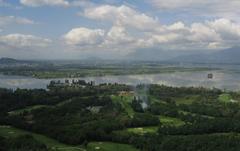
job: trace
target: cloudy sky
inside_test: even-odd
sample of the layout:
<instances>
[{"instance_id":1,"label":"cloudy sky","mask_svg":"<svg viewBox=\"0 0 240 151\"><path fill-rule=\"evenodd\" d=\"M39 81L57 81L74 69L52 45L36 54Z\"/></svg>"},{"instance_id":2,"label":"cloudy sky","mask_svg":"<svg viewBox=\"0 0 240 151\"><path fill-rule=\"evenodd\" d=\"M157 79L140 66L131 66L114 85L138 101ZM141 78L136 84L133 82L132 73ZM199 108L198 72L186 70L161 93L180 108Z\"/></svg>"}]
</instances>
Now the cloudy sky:
<instances>
[{"instance_id":1,"label":"cloudy sky","mask_svg":"<svg viewBox=\"0 0 240 151\"><path fill-rule=\"evenodd\" d=\"M78 59L92 57L109 58L111 59L124 58L142 51L153 53L151 50L162 52L162 59L167 54L181 54L181 52L197 53L210 52L232 47L240 45L240 0L0 0L0 57L12 57L20 59Z\"/></svg>"}]
</instances>

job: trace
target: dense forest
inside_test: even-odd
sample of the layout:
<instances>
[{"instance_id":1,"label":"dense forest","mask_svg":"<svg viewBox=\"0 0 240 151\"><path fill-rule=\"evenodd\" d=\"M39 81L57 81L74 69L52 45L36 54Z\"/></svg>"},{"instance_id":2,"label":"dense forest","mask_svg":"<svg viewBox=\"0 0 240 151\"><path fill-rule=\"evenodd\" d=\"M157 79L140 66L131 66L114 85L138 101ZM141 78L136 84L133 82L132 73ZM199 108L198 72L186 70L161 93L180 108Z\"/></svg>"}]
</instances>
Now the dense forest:
<instances>
[{"instance_id":1,"label":"dense forest","mask_svg":"<svg viewBox=\"0 0 240 151\"><path fill-rule=\"evenodd\" d=\"M89 145L93 142L110 142L120 144L127 144L139 150L148 151L235 151L240 149L240 105L239 107L240 94L236 92L227 92L217 89L211 89L188 87L190 88L182 87L179 88L160 85L143 85L133 86L121 84L99 84L101 85L88 84L83 82L77 85L50 86L48 90L40 89L34 89L30 90L24 89L11 90L7 89L0 89L0 121L2 126L0 128L0 150L22 151L31 150L41 151L50 150L57 150L57 148L50 147L39 139L36 139L35 134L42 135L55 140L61 143L74 146L80 146L84 150L90 150ZM5 126L10 126L28 132L28 135L17 135L10 138L9 132L5 134L3 130Z\"/></svg>"}]
</instances>

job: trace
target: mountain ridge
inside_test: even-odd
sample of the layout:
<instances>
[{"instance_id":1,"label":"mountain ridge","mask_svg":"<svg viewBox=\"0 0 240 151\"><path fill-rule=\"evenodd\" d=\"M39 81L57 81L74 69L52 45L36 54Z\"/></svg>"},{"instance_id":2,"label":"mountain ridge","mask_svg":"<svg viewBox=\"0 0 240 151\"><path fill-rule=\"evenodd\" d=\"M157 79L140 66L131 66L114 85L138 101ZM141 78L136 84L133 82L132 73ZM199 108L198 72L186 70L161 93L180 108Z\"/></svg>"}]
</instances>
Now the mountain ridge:
<instances>
[{"instance_id":1,"label":"mountain ridge","mask_svg":"<svg viewBox=\"0 0 240 151\"><path fill-rule=\"evenodd\" d=\"M231 48L230 48L207 54L200 54L184 55L173 58L167 61L178 62L184 62L201 63L240 63L240 47L233 47Z\"/></svg>"}]
</instances>

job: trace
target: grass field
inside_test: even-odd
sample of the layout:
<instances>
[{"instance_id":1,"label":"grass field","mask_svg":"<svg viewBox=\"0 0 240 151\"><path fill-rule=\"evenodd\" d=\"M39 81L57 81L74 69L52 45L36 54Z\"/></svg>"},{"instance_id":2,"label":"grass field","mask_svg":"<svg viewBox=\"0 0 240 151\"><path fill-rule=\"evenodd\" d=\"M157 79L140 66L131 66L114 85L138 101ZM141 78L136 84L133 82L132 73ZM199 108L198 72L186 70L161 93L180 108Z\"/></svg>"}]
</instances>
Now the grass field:
<instances>
[{"instance_id":1,"label":"grass field","mask_svg":"<svg viewBox=\"0 0 240 151\"><path fill-rule=\"evenodd\" d=\"M133 133L141 135L148 133L156 133L158 131L158 127L156 126L154 127L144 127L132 128L128 128L127 131Z\"/></svg>"},{"instance_id":2,"label":"grass field","mask_svg":"<svg viewBox=\"0 0 240 151\"><path fill-rule=\"evenodd\" d=\"M74 146L72 146L60 143L59 142L55 140L50 138L43 135L33 133L22 130L9 126L0 126L0 136L6 137L7 138L16 137L21 135L25 135L27 134L32 135L35 139L44 144L49 148L52 149L57 149L63 151L84 151L86 150L80 147Z\"/></svg>"},{"instance_id":3,"label":"grass field","mask_svg":"<svg viewBox=\"0 0 240 151\"><path fill-rule=\"evenodd\" d=\"M220 95L219 96L218 98L220 102L227 103L232 102L232 98L230 94L225 93Z\"/></svg>"},{"instance_id":4,"label":"grass field","mask_svg":"<svg viewBox=\"0 0 240 151\"><path fill-rule=\"evenodd\" d=\"M193 103L199 96L197 95L189 95L189 96L174 98L172 99L176 101L176 104L180 105L178 104L184 104L188 105Z\"/></svg>"},{"instance_id":5,"label":"grass field","mask_svg":"<svg viewBox=\"0 0 240 151\"><path fill-rule=\"evenodd\" d=\"M179 119L165 116L160 116L159 118L161 123L164 125L176 126L180 126L185 124L185 122Z\"/></svg>"},{"instance_id":6,"label":"grass field","mask_svg":"<svg viewBox=\"0 0 240 151\"><path fill-rule=\"evenodd\" d=\"M161 103L165 103L163 104L167 103L153 95L150 95L149 93L148 98L150 103L154 104L155 103L159 103L160 102Z\"/></svg>"},{"instance_id":7,"label":"grass field","mask_svg":"<svg viewBox=\"0 0 240 151\"><path fill-rule=\"evenodd\" d=\"M135 148L129 145L123 144L114 143L108 142L93 142L89 143L87 147L87 151L140 151Z\"/></svg>"},{"instance_id":8,"label":"grass field","mask_svg":"<svg viewBox=\"0 0 240 151\"><path fill-rule=\"evenodd\" d=\"M63 101L55 105L50 106L52 105L39 105L29 106L25 108L20 109L9 112L7 112L11 115L17 115L22 113L26 111L29 112L30 112L37 109L44 108L54 107L58 107L71 102L72 100L71 99L69 100Z\"/></svg>"},{"instance_id":9,"label":"grass field","mask_svg":"<svg viewBox=\"0 0 240 151\"><path fill-rule=\"evenodd\" d=\"M30 106L22 109L16 110L9 112L10 115L15 115L20 114L26 111L29 112L33 110L45 107L49 107L46 105L33 105L35 106Z\"/></svg>"}]
</instances>

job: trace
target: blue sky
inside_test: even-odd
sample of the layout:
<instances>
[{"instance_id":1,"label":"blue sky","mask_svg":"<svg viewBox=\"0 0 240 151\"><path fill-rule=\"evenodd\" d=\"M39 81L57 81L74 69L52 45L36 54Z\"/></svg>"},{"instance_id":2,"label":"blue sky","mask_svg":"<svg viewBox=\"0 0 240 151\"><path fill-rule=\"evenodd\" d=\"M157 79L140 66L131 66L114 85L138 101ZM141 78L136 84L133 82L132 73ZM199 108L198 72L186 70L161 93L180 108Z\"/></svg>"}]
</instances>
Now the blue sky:
<instances>
[{"instance_id":1,"label":"blue sky","mask_svg":"<svg viewBox=\"0 0 240 151\"><path fill-rule=\"evenodd\" d=\"M240 41L240 21L238 16L240 15L240 1L236 0L194 0L124 0L23 0L0 0L0 57L12 57L22 59L80 59L90 57L113 58L125 58L133 54L143 50L147 52L154 49L165 54L173 54L173 56L182 52L197 53L203 53L215 51L231 47L238 46ZM165 57L163 55L160 59Z\"/></svg>"}]
</instances>

